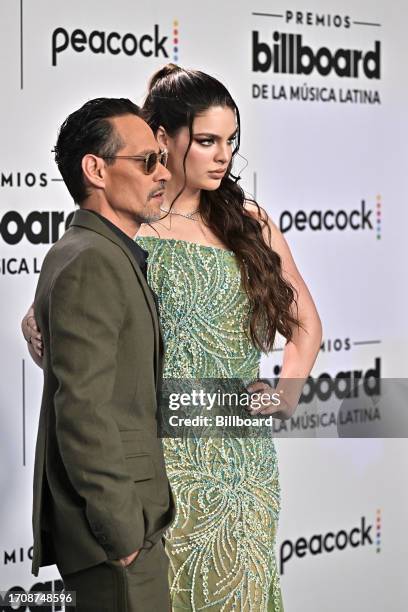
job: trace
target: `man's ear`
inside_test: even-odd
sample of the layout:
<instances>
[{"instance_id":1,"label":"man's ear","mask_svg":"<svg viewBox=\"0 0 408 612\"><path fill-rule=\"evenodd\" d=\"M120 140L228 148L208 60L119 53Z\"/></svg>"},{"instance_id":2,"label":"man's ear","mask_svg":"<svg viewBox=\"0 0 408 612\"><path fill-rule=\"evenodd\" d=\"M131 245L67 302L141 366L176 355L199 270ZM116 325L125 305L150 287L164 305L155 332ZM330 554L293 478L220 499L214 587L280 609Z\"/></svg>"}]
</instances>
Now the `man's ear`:
<instances>
[{"instance_id":1,"label":"man's ear","mask_svg":"<svg viewBox=\"0 0 408 612\"><path fill-rule=\"evenodd\" d=\"M103 159L99 157L92 154L86 154L82 159L81 163L84 176L86 181L90 184L97 188L101 188L105 187L105 163Z\"/></svg>"},{"instance_id":2,"label":"man's ear","mask_svg":"<svg viewBox=\"0 0 408 612\"><path fill-rule=\"evenodd\" d=\"M169 139L166 131L164 127L163 126L159 126L156 133L156 139L161 149L167 149L168 147L168 143Z\"/></svg>"}]
</instances>

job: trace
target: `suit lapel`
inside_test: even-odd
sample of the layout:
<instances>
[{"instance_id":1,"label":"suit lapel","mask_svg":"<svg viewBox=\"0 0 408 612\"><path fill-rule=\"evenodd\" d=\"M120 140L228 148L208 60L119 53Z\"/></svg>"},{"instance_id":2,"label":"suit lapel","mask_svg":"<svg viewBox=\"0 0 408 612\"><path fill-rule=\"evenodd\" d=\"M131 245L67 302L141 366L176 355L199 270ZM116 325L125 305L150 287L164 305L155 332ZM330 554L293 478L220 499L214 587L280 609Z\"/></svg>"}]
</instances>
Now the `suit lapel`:
<instances>
[{"instance_id":1,"label":"suit lapel","mask_svg":"<svg viewBox=\"0 0 408 612\"><path fill-rule=\"evenodd\" d=\"M101 220L94 213L80 209L75 212L70 226L77 226L85 228L100 234L120 247L128 258L134 270L145 297L149 309L151 314L154 329L155 347L155 372L157 378L159 371L160 348L161 344L160 329L156 306L152 292L140 268L137 264L133 255L122 240Z\"/></svg>"}]
</instances>

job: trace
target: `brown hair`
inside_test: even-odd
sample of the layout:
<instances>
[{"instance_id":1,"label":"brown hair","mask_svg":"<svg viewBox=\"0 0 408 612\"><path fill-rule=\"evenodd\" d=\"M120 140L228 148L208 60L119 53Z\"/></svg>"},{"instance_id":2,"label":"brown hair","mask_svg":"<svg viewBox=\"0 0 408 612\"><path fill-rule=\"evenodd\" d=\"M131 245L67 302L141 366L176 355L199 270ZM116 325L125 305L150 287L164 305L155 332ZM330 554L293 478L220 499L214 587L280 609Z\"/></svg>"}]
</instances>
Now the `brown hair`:
<instances>
[{"instance_id":1,"label":"brown hair","mask_svg":"<svg viewBox=\"0 0 408 612\"><path fill-rule=\"evenodd\" d=\"M292 327L302 325L292 309L297 307L294 288L282 276L281 257L265 242L262 229L267 228L269 244L272 238L266 215L255 201L246 197L238 182L239 178L231 173L233 159L239 149L240 139L240 121L239 110L225 86L215 78L200 71L182 69L174 64L168 64L154 74L150 82L147 96L142 109L142 115L155 133L162 125L171 137L181 128L187 126L190 134L190 141L184 157L184 166L192 142L194 117L214 106L229 107L235 112L238 126L236 143L229 168L216 191L201 190L200 214L204 222L226 247L235 253L240 269L243 286L247 294L250 306L248 329L251 340L258 349L265 352L272 350L277 331L289 341L292 337ZM249 200L258 210L257 219L244 206ZM185 184L172 204L183 191Z\"/></svg>"}]
</instances>

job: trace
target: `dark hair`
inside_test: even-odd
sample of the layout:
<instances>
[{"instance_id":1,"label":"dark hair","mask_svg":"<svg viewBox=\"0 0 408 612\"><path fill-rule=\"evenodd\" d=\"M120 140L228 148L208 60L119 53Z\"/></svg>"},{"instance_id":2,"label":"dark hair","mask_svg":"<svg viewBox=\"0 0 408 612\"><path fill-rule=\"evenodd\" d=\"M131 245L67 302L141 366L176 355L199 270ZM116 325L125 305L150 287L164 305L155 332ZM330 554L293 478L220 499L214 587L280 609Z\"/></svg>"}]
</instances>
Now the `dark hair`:
<instances>
[{"instance_id":1,"label":"dark hair","mask_svg":"<svg viewBox=\"0 0 408 612\"><path fill-rule=\"evenodd\" d=\"M130 114L140 116L140 108L129 100L124 98L97 98L87 102L79 109L69 115L60 128L55 149L55 160L65 183L74 201L79 204L89 195L85 183L81 163L84 156L91 153L100 156L113 156L123 145L120 137L109 119L115 117ZM112 163L116 160L106 160L107 165Z\"/></svg>"},{"instance_id":2,"label":"dark hair","mask_svg":"<svg viewBox=\"0 0 408 612\"><path fill-rule=\"evenodd\" d=\"M297 316L297 305L294 288L282 276L281 257L266 243L262 231L266 227L270 244L271 236L267 215L254 200L247 198L238 183L239 177L235 177L231 172L233 158L238 153L240 142L240 117L238 108L225 86L215 78L200 71L183 69L174 64L168 64L154 74L150 82L147 96L142 109L142 116L156 134L159 126L163 126L171 137L181 128L187 126L190 134L190 141L184 157L184 173L186 166L186 160L192 141L192 127L195 116L214 106L229 107L235 112L238 126L236 142L229 168L216 191L202 190L200 198L200 213L204 222L223 243L235 253L240 267L242 282L250 303L248 323L249 336L256 347L265 352L272 350L277 331L289 341L292 337L293 325L301 326ZM250 200L257 209L257 218L248 212L244 204ZM185 185L173 202L177 199L184 189Z\"/></svg>"}]
</instances>

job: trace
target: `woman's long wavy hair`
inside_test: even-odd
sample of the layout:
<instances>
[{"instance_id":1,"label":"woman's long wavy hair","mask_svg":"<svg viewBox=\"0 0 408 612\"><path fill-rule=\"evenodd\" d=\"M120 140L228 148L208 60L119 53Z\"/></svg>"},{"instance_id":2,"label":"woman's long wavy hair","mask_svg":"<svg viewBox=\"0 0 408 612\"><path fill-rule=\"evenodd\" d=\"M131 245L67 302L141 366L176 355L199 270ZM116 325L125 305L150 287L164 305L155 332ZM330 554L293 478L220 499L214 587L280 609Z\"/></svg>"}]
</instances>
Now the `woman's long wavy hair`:
<instances>
[{"instance_id":1,"label":"woman's long wavy hair","mask_svg":"<svg viewBox=\"0 0 408 612\"><path fill-rule=\"evenodd\" d=\"M250 303L247 332L255 347L264 352L272 351L277 331L288 341L292 338L294 326L301 326L297 314L297 303L294 289L283 277L280 257L266 242L262 232L266 228L269 244L272 239L266 216L255 201L246 197L238 182L239 178L231 173L233 160L239 149L240 141L240 118L237 106L226 88L216 79L200 71L182 69L174 64L168 64L154 74L150 81L148 93L142 109L142 115L156 135L159 126L163 126L171 138L182 127L189 127L190 140L184 158L184 173L186 166L186 160L193 138L193 123L196 116L215 106L227 107L233 110L237 118L238 131L230 165L217 191L201 191L199 209L200 215L206 225L223 244L235 254L240 268L242 283ZM258 208L257 219L244 207L248 200ZM186 186L186 173L184 186L173 201L172 206Z\"/></svg>"}]
</instances>

